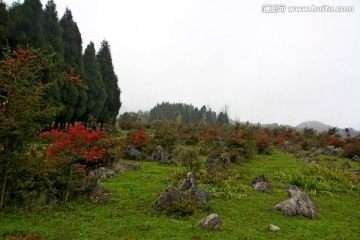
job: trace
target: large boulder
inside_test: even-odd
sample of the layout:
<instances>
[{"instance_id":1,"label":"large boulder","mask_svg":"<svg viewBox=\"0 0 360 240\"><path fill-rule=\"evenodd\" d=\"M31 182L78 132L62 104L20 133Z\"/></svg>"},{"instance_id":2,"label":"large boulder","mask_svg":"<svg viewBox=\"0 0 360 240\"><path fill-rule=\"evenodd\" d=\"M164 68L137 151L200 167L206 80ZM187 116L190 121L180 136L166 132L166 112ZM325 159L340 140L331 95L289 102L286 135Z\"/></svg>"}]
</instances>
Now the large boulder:
<instances>
[{"instance_id":1,"label":"large boulder","mask_svg":"<svg viewBox=\"0 0 360 240\"><path fill-rule=\"evenodd\" d=\"M159 145L154 149L154 150L150 158L149 157L149 161L153 161L162 163L167 164L172 164L180 166L181 165L181 161L180 160L176 155L170 154L164 149Z\"/></svg>"},{"instance_id":2,"label":"large boulder","mask_svg":"<svg viewBox=\"0 0 360 240\"><path fill-rule=\"evenodd\" d=\"M196 185L194 177L192 173L188 173L186 178L180 186L179 188L172 187L168 187L156 200L154 204L154 207L159 210L166 210L176 206L186 201L190 201L194 202L198 206L206 205L211 198L212 197L211 193L204 189Z\"/></svg>"},{"instance_id":3,"label":"large boulder","mask_svg":"<svg viewBox=\"0 0 360 240\"><path fill-rule=\"evenodd\" d=\"M222 223L221 219L220 218L217 214L210 214L210 215L203 219L198 222L198 225L204 229L215 230L219 229Z\"/></svg>"},{"instance_id":4,"label":"large boulder","mask_svg":"<svg viewBox=\"0 0 360 240\"><path fill-rule=\"evenodd\" d=\"M84 192L90 192L97 184L99 179L100 180L104 180L116 175L116 173L112 170L102 167L99 168L89 172L87 179L83 185L82 184L81 190Z\"/></svg>"},{"instance_id":5,"label":"large boulder","mask_svg":"<svg viewBox=\"0 0 360 240\"><path fill-rule=\"evenodd\" d=\"M214 173L228 169L230 167L231 161L228 153L226 152L222 152L219 154L210 154L207 159L206 163L205 163L207 171L210 173Z\"/></svg>"},{"instance_id":6,"label":"large boulder","mask_svg":"<svg viewBox=\"0 0 360 240\"><path fill-rule=\"evenodd\" d=\"M142 160L143 158L143 154L138 150L134 147L128 147L125 152L127 157L132 160Z\"/></svg>"},{"instance_id":7,"label":"large boulder","mask_svg":"<svg viewBox=\"0 0 360 240\"><path fill-rule=\"evenodd\" d=\"M307 217L312 219L317 218L318 218L318 214L316 212L317 208L315 204L311 198L304 192L300 191L297 186L294 185L289 188L289 193L291 197L291 198L282 202L274 206L274 210L278 211L282 211L285 215L290 216L302 216Z\"/></svg>"}]
</instances>

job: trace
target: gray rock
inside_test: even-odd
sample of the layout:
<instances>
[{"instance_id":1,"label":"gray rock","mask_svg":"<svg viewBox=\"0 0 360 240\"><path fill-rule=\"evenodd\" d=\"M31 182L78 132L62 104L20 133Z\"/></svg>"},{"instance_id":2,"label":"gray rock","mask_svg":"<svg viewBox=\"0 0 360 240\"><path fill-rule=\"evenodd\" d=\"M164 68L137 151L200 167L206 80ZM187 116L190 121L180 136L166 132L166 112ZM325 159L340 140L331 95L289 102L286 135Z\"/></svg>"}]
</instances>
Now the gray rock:
<instances>
[{"instance_id":1,"label":"gray rock","mask_svg":"<svg viewBox=\"0 0 360 240\"><path fill-rule=\"evenodd\" d=\"M354 155L356 156L353 156L352 160L355 161L360 161L360 157L358 155Z\"/></svg>"},{"instance_id":2,"label":"gray rock","mask_svg":"<svg viewBox=\"0 0 360 240\"><path fill-rule=\"evenodd\" d=\"M116 173L112 170L102 167L99 168L92 171L90 171L85 182L81 187L81 191L85 192L89 192L91 191L97 186L98 180L104 180L116 175Z\"/></svg>"},{"instance_id":3,"label":"gray rock","mask_svg":"<svg viewBox=\"0 0 360 240\"><path fill-rule=\"evenodd\" d=\"M167 158L170 154L159 145L158 145L153 152L150 159L153 161L155 161L159 162L165 158Z\"/></svg>"},{"instance_id":4,"label":"gray rock","mask_svg":"<svg viewBox=\"0 0 360 240\"><path fill-rule=\"evenodd\" d=\"M272 224L269 225L270 230L274 231L278 231L281 229L277 226Z\"/></svg>"},{"instance_id":5,"label":"gray rock","mask_svg":"<svg viewBox=\"0 0 360 240\"><path fill-rule=\"evenodd\" d=\"M286 215L289 216L302 216L307 217L312 219L317 218L318 218L318 214L316 212L317 208L315 204L311 198L304 192L301 191L294 185L289 188L289 193L291 197L291 198L280 203L274 206L274 210L281 211Z\"/></svg>"},{"instance_id":6,"label":"gray rock","mask_svg":"<svg viewBox=\"0 0 360 240\"><path fill-rule=\"evenodd\" d=\"M351 167L350 163L349 162L345 162L342 164L342 168L345 169L350 169Z\"/></svg>"},{"instance_id":7,"label":"gray rock","mask_svg":"<svg viewBox=\"0 0 360 240\"><path fill-rule=\"evenodd\" d=\"M194 177L192 173L188 173L186 178L183 182L178 189L174 187L169 187L163 192L161 194L156 200L154 204L154 208L161 210L165 210L189 200L194 201L197 205L201 206L202 205L206 205L212 197L211 193L204 189L196 185Z\"/></svg>"},{"instance_id":8,"label":"gray rock","mask_svg":"<svg viewBox=\"0 0 360 240\"><path fill-rule=\"evenodd\" d=\"M231 163L228 153L224 152L223 152L218 155L210 154L207 159L206 163L205 163L207 171L210 173L214 173L219 171L223 171L229 168Z\"/></svg>"},{"instance_id":9,"label":"gray rock","mask_svg":"<svg viewBox=\"0 0 360 240\"><path fill-rule=\"evenodd\" d=\"M143 155L140 151L133 147L128 147L126 151L126 155L129 159L134 160L141 160L143 159Z\"/></svg>"},{"instance_id":10,"label":"gray rock","mask_svg":"<svg viewBox=\"0 0 360 240\"><path fill-rule=\"evenodd\" d=\"M253 186L255 183L262 182L267 182L266 178L264 174L262 174L258 176L253 179L251 183Z\"/></svg>"},{"instance_id":11,"label":"gray rock","mask_svg":"<svg viewBox=\"0 0 360 240\"><path fill-rule=\"evenodd\" d=\"M114 163L113 162L112 169L116 172L114 173L119 173L124 172L138 170L140 169L140 164L138 163L128 163L124 161L121 160Z\"/></svg>"},{"instance_id":12,"label":"gray rock","mask_svg":"<svg viewBox=\"0 0 360 240\"><path fill-rule=\"evenodd\" d=\"M169 155L168 155L159 161L160 163L169 164L173 164L179 166L181 166L181 162L178 157L172 154L171 154Z\"/></svg>"},{"instance_id":13,"label":"gray rock","mask_svg":"<svg viewBox=\"0 0 360 240\"><path fill-rule=\"evenodd\" d=\"M305 163L315 164L318 164L319 161L316 157L312 156L309 156L305 157L305 161L304 159Z\"/></svg>"},{"instance_id":14,"label":"gray rock","mask_svg":"<svg viewBox=\"0 0 360 240\"><path fill-rule=\"evenodd\" d=\"M107 188L99 184L97 184L93 189L90 195L90 199L92 203L98 204L102 204L107 203L110 197L111 193L111 191Z\"/></svg>"},{"instance_id":15,"label":"gray rock","mask_svg":"<svg viewBox=\"0 0 360 240\"><path fill-rule=\"evenodd\" d=\"M199 221L198 224L199 226L205 229L214 230L215 230L219 229L222 223L221 219L220 218L217 214L212 214Z\"/></svg>"},{"instance_id":16,"label":"gray rock","mask_svg":"<svg viewBox=\"0 0 360 240\"><path fill-rule=\"evenodd\" d=\"M271 193L269 189L269 184L266 182L256 182L256 183L252 185L253 189L258 192L266 194L270 194Z\"/></svg>"},{"instance_id":17,"label":"gray rock","mask_svg":"<svg viewBox=\"0 0 360 240\"><path fill-rule=\"evenodd\" d=\"M116 173L112 170L102 167L99 167L101 168L95 169L93 172L95 180L96 179L100 180L104 180L116 175ZM91 173L90 171L90 173L89 176Z\"/></svg>"}]
</instances>

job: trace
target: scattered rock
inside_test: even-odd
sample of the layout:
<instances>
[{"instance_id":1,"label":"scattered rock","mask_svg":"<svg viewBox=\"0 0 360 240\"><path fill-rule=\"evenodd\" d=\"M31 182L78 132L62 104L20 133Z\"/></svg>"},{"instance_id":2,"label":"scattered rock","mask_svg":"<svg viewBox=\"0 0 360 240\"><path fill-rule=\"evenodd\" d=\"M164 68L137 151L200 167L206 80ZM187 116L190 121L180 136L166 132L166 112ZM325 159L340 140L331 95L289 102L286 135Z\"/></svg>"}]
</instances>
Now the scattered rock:
<instances>
[{"instance_id":1,"label":"scattered rock","mask_svg":"<svg viewBox=\"0 0 360 240\"><path fill-rule=\"evenodd\" d=\"M315 204L311 198L304 192L300 191L297 186L294 185L289 188L289 193L291 197L291 198L280 203L274 206L274 210L280 211L284 212L285 215L290 216L298 216L296 215L307 217L313 219L318 217L317 213L316 212L317 208Z\"/></svg>"},{"instance_id":2,"label":"scattered rock","mask_svg":"<svg viewBox=\"0 0 360 240\"><path fill-rule=\"evenodd\" d=\"M305 163L316 164L318 164L319 160L314 156L308 156L306 157L305 158Z\"/></svg>"},{"instance_id":3,"label":"scattered rock","mask_svg":"<svg viewBox=\"0 0 360 240\"><path fill-rule=\"evenodd\" d=\"M128 163L124 161L121 160L116 162L112 165L112 169L113 169L115 173L119 173L124 172L136 170L140 169L140 164L138 163Z\"/></svg>"},{"instance_id":4,"label":"scattered rock","mask_svg":"<svg viewBox=\"0 0 360 240\"><path fill-rule=\"evenodd\" d=\"M350 163L349 162L345 162L342 164L342 168L345 169L350 169L351 167Z\"/></svg>"},{"instance_id":5,"label":"scattered rock","mask_svg":"<svg viewBox=\"0 0 360 240\"><path fill-rule=\"evenodd\" d=\"M252 180L252 187L255 191L266 194L270 194L271 193L269 189L269 184L268 184L264 174L261 174Z\"/></svg>"},{"instance_id":6,"label":"scattered rock","mask_svg":"<svg viewBox=\"0 0 360 240\"><path fill-rule=\"evenodd\" d=\"M107 188L99 184L97 184L93 189L90 195L90 199L92 203L98 204L102 204L107 203L110 197L111 193L111 191Z\"/></svg>"},{"instance_id":7,"label":"scattered rock","mask_svg":"<svg viewBox=\"0 0 360 240\"><path fill-rule=\"evenodd\" d=\"M262 182L267 182L266 178L264 174L262 174L258 176L253 179L251 183L253 186L255 183Z\"/></svg>"},{"instance_id":8,"label":"scattered rock","mask_svg":"<svg viewBox=\"0 0 360 240\"><path fill-rule=\"evenodd\" d=\"M354 155L352 159L354 161L360 161L360 157L358 155Z\"/></svg>"},{"instance_id":9,"label":"scattered rock","mask_svg":"<svg viewBox=\"0 0 360 240\"><path fill-rule=\"evenodd\" d=\"M198 225L204 229L215 230L219 229L222 223L222 222L220 218L217 214L210 214L210 215L198 222Z\"/></svg>"},{"instance_id":10,"label":"scattered rock","mask_svg":"<svg viewBox=\"0 0 360 240\"><path fill-rule=\"evenodd\" d=\"M269 225L270 230L274 231L278 231L281 229L279 227L272 224Z\"/></svg>"},{"instance_id":11,"label":"scattered rock","mask_svg":"<svg viewBox=\"0 0 360 240\"><path fill-rule=\"evenodd\" d=\"M327 162L327 167L331 169L333 169L337 166L335 164L336 160L337 159L325 159Z\"/></svg>"},{"instance_id":12,"label":"scattered rock","mask_svg":"<svg viewBox=\"0 0 360 240\"><path fill-rule=\"evenodd\" d=\"M321 148L315 150L315 153L320 154L326 155L329 156L337 156L337 157L341 156L341 155L343 151L344 150L340 147L336 147L331 145L329 146L328 146Z\"/></svg>"},{"instance_id":13,"label":"scattered rock","mask_svg":"<svg viewBox=\"0 0 360 240\"><path fill-rule=\"evenodd\" d=\"M269 189L269 184L266 182L258 182L252 185L252 186L255 191L266 194L271 194L270 190Z\"/></svg>"},{"instance_id":14,"label":"scattered rock","mask_svg":"<svg viewBox=\"0 0 360 240\"><path fill-rule=\"evenodd\" d=\"M112 170L102 167L99 168L94 170L93 169L94 178L98 180L104 180L116 175L116 173Z\"/></svg>"},{"instance_id":15,"label":"scattered rock","mask_svg":"<svg viewBox=\"0 0 360 240\"><path fill-rule=\"evenodd\" d=\"M297 158L299 158L303 157L303 154L301 152L297 152L293 155Z\"/></svg>"},{"instance_id":16,"label":"scattered rock","mask_svg":"<svg viewBox=\"0 0 360 240\"><path fill-rule=\"evenodd\" d=\"M134 147L128 147L126 151L126 155L129 159L134 160L142 160L143 158L143 154L138 150Z\"/></svg>"},{"instance_id":17,"label":"scattered rock","mask_svg":"<svg viewBox=\"0 0 360 240\"><path fill-rule=\"evenodd\" d=\"M162 160L170 155L168 152L159 145L157 145L151 156L151 160L154 161L160 162Z\"/></svg>"},{"instance_id":18,"label":"scattered rock","mask_svg":"<svg viewBox=\"0 0 360 240\"><path fill-rule=\"evenodd\" d=\"M219 154L210 154L207 159L206 163L205 163L207 171L210 173L214 173L219 171L223 171L229 168L231 161L229 156L228 153L224 152L223 152Z\"/></svg>"},{"instance_id":19,"label":"scattered rock","mask_svg":"<svg viewBox=\"0 0 360 240\"><path fill-rule=\"evenodd\" d=\"M201 206L202 205L206 205L212 197L211 193L203 189L195 184L195 180L192 172L188 173L186 178L178 189L172 186L167 188L156 200L154 204L154 207L160 210L165 210L170 208L185 201L189 200L194 201L197 205Z\"/></svg>"}]
</instances>

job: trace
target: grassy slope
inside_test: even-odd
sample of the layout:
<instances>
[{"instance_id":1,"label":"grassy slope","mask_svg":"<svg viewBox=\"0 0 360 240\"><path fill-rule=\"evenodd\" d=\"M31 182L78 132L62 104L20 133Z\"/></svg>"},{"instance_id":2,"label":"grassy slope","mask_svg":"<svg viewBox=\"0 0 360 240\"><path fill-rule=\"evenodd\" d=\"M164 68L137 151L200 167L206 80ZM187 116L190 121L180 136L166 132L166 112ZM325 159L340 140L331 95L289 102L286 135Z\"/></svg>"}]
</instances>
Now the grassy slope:
<instances>
[{"instance_id":1,"label":"grassy slope","mask_svg":"<svg viewBox=\"0 0 360 240\"><path fill-rule=\"evenodd\" d=\"M275 188L272 195L264 195L251 191L246 192L246 196L239 199L235 198L228 200L214 199L210 201L211 211L200 210L194 215L184 219L177 219L158 214L152 209L151 205L157 197L170 183L169 177L180 168L171 166L145 162L141 164L141 170L122 174L102 183L113 190L111 202L105 205L95 205L85 202L79 201L43 212L27 215L19 213L0 217L0 237L10 233L40 233L48 239L334 239L360 239L359 221L360 217L359 193L330 196L317 196L313 197L319 208L320 220L309 220L301 217L289 218L278 212L272 211L272 206L281 201L287 199L287 190L283 188ZM304 164L302 160L280 152L276 152L271 156L258 156L250 162L234 166L234 171L242 173L241 183L247 184L257 175L265 173L271 182L274 183L273 174L279 169L301 168ZM203 230L196 226L197 221L213 212L219 214L223 222L222 228L215 232ZM267 228L270 223L280 227L282 231L272 232ZM360 168L360 164L351 162L354 168ZM343 161L338 160L337 164L340 165Z\"/></svg>"}]
</instances>

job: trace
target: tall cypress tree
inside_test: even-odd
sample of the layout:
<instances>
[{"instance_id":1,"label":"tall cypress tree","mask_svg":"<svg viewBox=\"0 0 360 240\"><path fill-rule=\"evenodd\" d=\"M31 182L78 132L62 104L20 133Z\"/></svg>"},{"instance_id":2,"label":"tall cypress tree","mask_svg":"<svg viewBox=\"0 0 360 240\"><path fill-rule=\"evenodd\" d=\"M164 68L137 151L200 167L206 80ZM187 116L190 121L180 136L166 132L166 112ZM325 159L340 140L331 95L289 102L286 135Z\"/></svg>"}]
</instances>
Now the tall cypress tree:
<instances>
[{"instance_id":1,"label":"tall cypress tree","mask_svg":"<svg viewBox=\"0 0 360 240\"><path fill-rule=\"evenodd\" d=\"M60 25L63 30L62 37L64 45L64 58L65 68L68 72L71 68L75 68L75 73L80 75L82 79L84 76L84 68L82 56L82 41L81 34L76 23L73 19L71 11L67 8L64 15L60 21ZM66 113L67 117L65 119L66 122L71 121L77 121L85 114L86 110L86 106L87 96L86 92L84 88L76 88L72 85L64 86L63 89L63 95L70 93L66 99L66 102L68 110ZM68 119L71 112L72 116ZM73 101L74 97L77 100ZM69 101L71 97L71 102Z\"/></svg>"},{"instance_id":2,"label":"tall cypress tree","mask_svg":"<svg viewBox=\"0 0 360 240\"><path fill-rule=\"evenodd\" d=\"M121 105L120 96L121 92L118 86L118 79L114 71L109 43L105 40L101 42L101 47L97 55L97 59L102 77L103 82L105 86L107 97L104 106L100 115L99 120L102 123L114 123L119 112Z\"/></svg>"},{"instance_id":3,"label":"tall cypress tree","mask_svg":"<svg viewBox=\"0 0 360 240\"><path fill-rule=\"evenodd\" d=\"M3 2L0 0L0 46L5 46L8 38L9 38L9 28L10 22L9 13L7 9L7 5ZM0 53L0 56L2 56L2 53Z\"/></svg>"},{"instance_id":4,"label":"tall cypress tree","mask_svg":"<svg viewBox=\"0 0 360 240\"><path fill-rule=\"evenodd\" d=\"M95 47L93 42L90 42L86 48L83 56L85 72L85 76L84 78L87 84L88 88L88 93L87 91L88 98L86 108L87 106L85 121L88 121L90 116L96 121L98 120L101 112L102 112L107 96L105 86L103 81L98 63L96 57Z\"/></svg>"},{"instance_id":5,"label":"tall cypress tree","mask_svg":"<svg viewBox=\"0 0 360 240\"><path fill-rule=\"evenodd\" d=\"M42 29L43 19L43 12L42 5L40 0L26 0L21 4L15 4L11 9L11 15L13 19L14 24L11 30L13 40L17 46L25 48L29 45L34 47L39 48L43 47L44 42L43 27Z\"/></svg>"},{"instance_id":6,"label":"tall cypress tree","mask_svg":"<svg viewBox=\"0 0 360 240\"><path fill-rule=\"evenodd\" d=\"M46 44L44 47L50 51L55 53L54 59L59 62L59 67L58 65L57 71L52 72L48 72L45 77L45 81L49 81L54 78L57 78L57 75L61 74L64 62L64 53L62 37L62 30L59 23L58 14L56 9L56 5L53 0L49 0L46 5L44 10L43 21L43 28L44 36ZM55 82L48 88L46 93L48 101L51 101L53 106L58 107L63 110L67 110L64 105L62 101L61 90L61 83Z\"/></svg>"},{"instance_id":7,"label":"tall cypress tree","mask_svg":"<svg viewBox=\"0 0 360 240\"><path fill-rule=\"evenodd\" d=\"M53 0L49 0L46 5L44 10L44 14L43 29L45 40L49 48L54 52L56 52L57 57L57 60L63 61L64 49L62 38L62 30L59 23L58 14L56 9L56 5Z\"/></svg>"}]
</instances>

